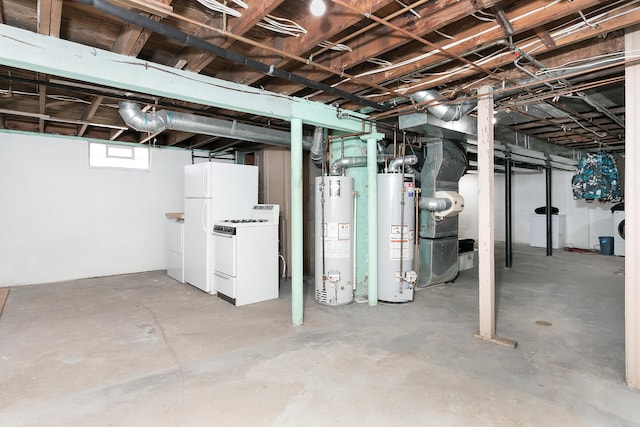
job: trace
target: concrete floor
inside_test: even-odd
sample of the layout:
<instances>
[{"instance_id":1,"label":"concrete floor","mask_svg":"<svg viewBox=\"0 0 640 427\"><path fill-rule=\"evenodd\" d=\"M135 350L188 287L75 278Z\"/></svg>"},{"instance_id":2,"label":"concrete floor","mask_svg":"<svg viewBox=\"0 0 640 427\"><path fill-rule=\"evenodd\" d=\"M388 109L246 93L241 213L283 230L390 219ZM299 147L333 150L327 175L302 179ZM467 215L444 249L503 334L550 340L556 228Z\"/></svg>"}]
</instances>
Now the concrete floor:
<instances>
[{"instance_id":1,"label":"concrete floor","mask_svg":"<svg viewBox=\"0 0 640 427\"><path fill-rule=\"evenodd\" d=\"M514 268L506 271L498 248L497 287L497 335L519 341L515 351L477 340L477 268L463 272L455 283L418 291L414 303L373 307L361 303L335 309L315 304L312 283L306 286L305 326L291 327L290 293L284 283L281 299L238 308L156 272L12 288L0 324L0 426L551 426L640 426L640 393L624 386L624 258L557 251L549 259L544 249L515 246Z\"/></svg>"}]
</instances>

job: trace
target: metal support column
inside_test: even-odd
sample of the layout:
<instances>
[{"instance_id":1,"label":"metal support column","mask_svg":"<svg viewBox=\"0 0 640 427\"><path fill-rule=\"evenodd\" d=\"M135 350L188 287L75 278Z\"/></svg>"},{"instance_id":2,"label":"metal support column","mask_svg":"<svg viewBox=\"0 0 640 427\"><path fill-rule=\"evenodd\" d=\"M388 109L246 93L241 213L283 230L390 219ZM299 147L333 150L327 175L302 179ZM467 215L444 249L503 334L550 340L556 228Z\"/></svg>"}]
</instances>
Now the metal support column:
<instances>
[{"instance_id":1,"label":"metal support column","mask_svg":"<svg viewBox=\"0 0 640 427\"><path fill-rule=\"evenodd\" d=\"M378 166L377 161L377 143L378 139L376 134L366 136L367 146L368 191L368 227L369 231L368 250L369 255L368 272L368 302L369 306L376 306L378 303L378 288L377 265L378 236L377 233L378 228L377 219L377 171Z\"/></svg>"},{"instance_id":2,"label":"metal support column","mask_svg":"<svg viewBox=\"0 0 640 427\"><path fill-rule=\"evenodd\" d=\"M552 199L551 195L552 189L552 179L551 175L552 171L550 162L547 158L546 165L545 173L546 189L546 256L552 256L552 211L551 213L552 205Z\"/></svg>"},{"instance_id":3,"label":"metal support column","mask_svg":"<svg viewBox=\"0 0 640 427\"><path fill-rule=\"evenodd\" d=\"M303 324L303 253L304 249L303 244L303 159L302 136L302 120L294 117L291 121L291 271L292 277L291 281L292 307L292 324L297 326Z\"/></svg>"},{"instance_id":4,"label":"metal support column","mask_svg":"<svg viewBox=\"0 0 640 427\"><path fill-rule=\"evenodd\" d=\"M507 151L505 161L505 238L506 242L505 247L505 264L506 268L511 268L513 263L512 248L512 192L511 188L512 180L512 174L511 167L512 169L511 153Z\"/></svg>"}]
</instances>

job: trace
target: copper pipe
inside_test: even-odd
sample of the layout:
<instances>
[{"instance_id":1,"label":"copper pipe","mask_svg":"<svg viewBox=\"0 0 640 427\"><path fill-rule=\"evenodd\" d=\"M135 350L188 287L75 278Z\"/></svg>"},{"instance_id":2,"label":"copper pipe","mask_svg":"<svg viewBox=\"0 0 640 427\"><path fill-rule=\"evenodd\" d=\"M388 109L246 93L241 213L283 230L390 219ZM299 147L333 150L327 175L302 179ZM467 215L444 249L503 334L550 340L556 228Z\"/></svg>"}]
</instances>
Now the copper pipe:
<instances>
[{"instance_id":1,"label":"copper pipe","mask_svg":"<svg viewBox=\"0 0 640 427\"><path fill-rule=\"evenodd\" d=\"M310 59L315 57L325 52L335 45L343 43L382 24L376 22L350 34L335 42L330 42L330 45L321 49L316 52L312 53L309 57ZM431 0L420 0L399 10L384 18L385 21L388 21L404 13Z\"/></svg>"},{"instance_id":2,"label":"copper pipe","mask_svg":"<svg viewBox=\"0 0 640 427\"><path fill-rule=\"evenodd\" d=\"M541 99L552 97L558 94L564 94L573 92L579 90L587 90L587 89L623 81L625 77L615 77L617 78L608 79L582 85L578 85L570 89L550 91L543 94L538 94L537 99L526 98L530 103L535 102ZM446 97L441 97L435 99L398 108L389 112L372 115L368 117L373 120L378 120L407 114L420 107L426 107ZM588 69L565 74L561 77L566 79L577 76L623 65L634 65L640 63L640 59L625 59L625 60ZM540 85L549 82L558 81L558 76L531 82L499 89L492 92L494 96L500 94ZM478 98L478 95L469 95L464 98L465 100ZM495 110L505 109L513 105L497 106Z\"/></svg>"},{"instance_id":3,"label":"copper pipe","mask_svg":"<svg viewBox=\"0 0 640 427\"><path fill-rule=\"evenodd\" d=\"M330 0L333 2L341 6L352 10L363 15L364 17L375 21L409 37L438 51L446 55L454 58L481 71L489 76L501 81L502 79L495 73L490 70L475 63L457 54L451 52L429 41L391 23L365 11L365 13L358 8L350 5L341 0Z\"/></svg>"},{"instance_id":4,"label":"copper pipe","mask_svg":"<svg viewBox=\"0 0 640 427\"><path fill-rule=\"evenodd\" d=\"M390 93L398 97L405 99L410 99L407 95L391 90L386 87L360 79L355 76L348 74L341 70L337 70L312 61L311 59L307 59L272 47L267 45L242 36L236 35L223 29L213 27L203 23L180 15L173 12L166 12L167 15L178 20L189 23L208 30L217 32L221 36L226 37L245 44L267 50L281 56L316 68L349 80L354 83L381 91Z\"/></svg>"}]
</instances>

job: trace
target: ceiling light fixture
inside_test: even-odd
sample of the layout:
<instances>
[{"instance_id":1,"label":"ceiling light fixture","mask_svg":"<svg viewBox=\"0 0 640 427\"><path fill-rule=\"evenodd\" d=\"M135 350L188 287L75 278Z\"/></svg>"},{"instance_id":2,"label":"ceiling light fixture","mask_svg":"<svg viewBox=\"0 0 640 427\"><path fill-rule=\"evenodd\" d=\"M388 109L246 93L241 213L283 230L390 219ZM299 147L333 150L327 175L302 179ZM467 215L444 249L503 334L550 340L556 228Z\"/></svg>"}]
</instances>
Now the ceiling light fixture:
<instances>
[{"instance_id":1,"label":"ceiling light fixture","mask_svg":"<svg viewBox=\"0 0 640 427\"><path fill-rule=\"evenodd\" d=\"M318 17L322 16L325 14L326 10L326 6L323 0L312 0L310 6L310 10L312 15Z\"/></svg>"}]
</instances>

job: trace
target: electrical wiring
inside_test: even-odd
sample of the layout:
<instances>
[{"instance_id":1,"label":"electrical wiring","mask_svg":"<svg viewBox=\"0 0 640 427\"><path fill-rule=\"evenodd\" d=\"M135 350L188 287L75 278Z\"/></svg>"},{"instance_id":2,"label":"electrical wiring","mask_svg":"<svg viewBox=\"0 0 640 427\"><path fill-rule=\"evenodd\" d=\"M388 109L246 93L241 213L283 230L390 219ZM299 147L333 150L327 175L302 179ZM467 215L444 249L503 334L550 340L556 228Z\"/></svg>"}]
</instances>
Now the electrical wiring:
<instances>
[{"instance_id":1,"label":"electrical wiring","mask_svg":"<svg viewBox=\"0 0 640 427\"><path fill-rule=\"evenodd\" d=\"M236 17L240 17L243 15L237 10L222 4L215 0L196 0L201 4L211 10ZM244 2L240 0L230 0L235 4L241 7L241 8L248 9L248 5Z\"/></svg>"},{"instance_id":2,"label":"electrical wiring","mask_svg":"<svg viewBox=\"0 0 640 427\"><path fill-rule=\"evenodd\" d=\"M387 66L394 65L389 61L378 58L373 57L366 60L366 62L381 66Z\"/></svg>"},{"instance_id":3,"label":"electrical wiring","mask_svg":"<svg viewBox=\"0 0 640 427\"><path fill-rule=\"evenodd\" d=\"M603 65L610 63L615 63L625 58L629 58L634 59L640 57L640 50L631 50L623 52L616 52L600 55L594 57L571 61L556 67L546 67L541 69L534 74L539 75L544 75L556 72L569 72L591 67ZM579 64L584 62L584 64L572 66L570 64Z\"/></svg>"},{"instance_id":4,"label":"electrical wiring","mask_svg":"<svg viewBox=\"0 0 640 427\"><path fill-rule=\"evenodd\" d=\"M590 14L588 18L592 24L601 24L605 22L636 10L637 8L620 13L615 13L623 7L640 2L640 0L635 0L631 2L626 2L622 1L615 3L616 7L608 10L602 8ZM581 19L577 19L575 24L557 29L551 33L554 40L564 37L566 33L572 33L589 28ZM531 37L529 42L521 46L521 50L526 51L529 53L544 47L544 44L535 37ZM398 91L405 93L414 91L428 85L433 85L444 78L436 78ZM452 76L468 70L470 66L466 65L447 71L446 76ZM499 56L510 55L512 52L506 51L495 55L491 58L496 60ZM436 53L430 52L420 57L414 58L414 60L421 60ZM407 64L399 63L391 67L387 67L383 70L386 72L393 68ZM516 21L530 15L533 11L513 19ZM458 42L445 46L445 49L449 49ZM488 62L481 60L476 63L481 64ZM362 77L362 74L355 77ZM553 4L557 3L556 0ZM366 72L372 74L372 72Z\"/></svg>"},{"instance_id":5,"label":"electrical wiring","mask_svg":"<svg viewBox=\"0 0 640 427\"><path fill-rule=\"evenodd\" d=\"M453 40L456 38L452 36L444 33L438 30L435 30L434 32L439 35L447 39Z\"/></svg>"},{"instance_id":6,"label":"electrical wiring","mask_svg":"<svg viewBox=\"0 0 640 427\"><path fill-rule=\"evenodd\" d=\"M432 51L392 65L393 66L382 67L378 69L372 70L359 74L358 77L364 77L370 75L392 71L394 69L409 65L413 63L418 62L440 53L440 49L434 49ZM501 30L500 26L496 24L495 26L491 26L475 34L469 36L463 39L456 40L453 42L443 46L441 49L446 50L450 50L455 47L474 38L478 38L485 34L497 30ZM512 22L514 22L546 9L560 2L562 0L554 0L554 1L542 7L533 10L512 19Z\"/></svg>"},{"instance_id":7,"label":"electrical wiring","mask_svg":"<svg viewBox=\"0 0 640 427\"><path fill-rule=\"evenodd\" d=\"M495 22L497 21L493 18L490 18L481 16L476 12L474 13L472 13L471 16L481 21L490 22Z\"/></svg>"},{"instance_id":8,"label":"electrical wiring","mask_svg":"<svg viewBox=\"0 0 640 427\"><path fill-rule=\"evenodd\" d=\"M422 18L422 16L417 12L413 9L410 8L409 11L411 13L418 18ZM409 6L398 0L396 0L396 3L400 4L405 9L409 7Z\"/></svg>"},{"instance_id":9,"label":"electrical wiring","mask_svg":"<svg viewBox=\"0 0 640 427\"><path fill-rule=\"evenodd\" d=\"M262 28L278 33L296 37L299 37L300 34L306 34L307 30L296 22L286 18L278 17L271 15L266 15L263 20L257 23L256 25Z\"/></svg>"},{"instance_id":10,"label":"electrical wiring","mask_svg":"<svg viewBox=\"0 0 640 427\"><path fill-rule=\"evenodd\" d=\"M323 48L327 48L331 50L345 52L350 52L353 50L347 45L338 43L334 43L329 41L323 41L317 44L317 46Z\"/></svg>"},{"instance_id":11,"label":"electrical wiring","mask_svg":"<svg viewBox=\"0 0 640 427\"><path fill-rule=\"evenodd\" d=\"M621 0L611 5L592 11L586 18L589 20L591 25L587 25L581 18L574 19L572 25L570 22L569 26L557 27L549 31L552 38L557 41L569 36L577 32L587 29L592 29L592 25L601 25L611 20L618 18L635 11L640 10L640 6L624 11L618 12L624 8L634 4L638 4L640 0L626 1ZM534 38L529 43L521 47L522 50L532 53L546 46Z\"/></svg>"},{"instance_id":12,"label":"electrical wiring","mask_svg":"<svg viewBox=\"0 0 640 427\"><path fill-rule=\"evenodd\" d=\"M46 99L52 99L58 101L70 102L87 104L91 104L91 102L75 97L66 96L60 95L46 95ZM39 97L40 95L39 93L31 92L17 91L10 89L0 89L0 95L3 96L7 95L14 96L18 95L21 96L28 96Z\"/></svg>"}]
</instances>

